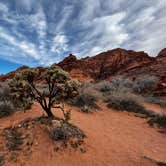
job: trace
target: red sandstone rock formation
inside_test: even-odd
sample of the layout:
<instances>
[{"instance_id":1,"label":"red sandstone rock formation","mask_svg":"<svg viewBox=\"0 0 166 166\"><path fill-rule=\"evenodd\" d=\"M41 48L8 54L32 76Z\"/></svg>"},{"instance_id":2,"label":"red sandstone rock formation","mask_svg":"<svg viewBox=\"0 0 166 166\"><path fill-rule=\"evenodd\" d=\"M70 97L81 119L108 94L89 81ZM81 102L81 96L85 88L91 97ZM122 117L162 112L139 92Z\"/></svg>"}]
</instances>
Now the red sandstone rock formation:
<instances>
[{"instance_id":1,"label":"red sandstone rock formation","mask_svg":"<svg viewBox=\"0 0 166 166\"><path fill-rule=\"evenodd\" d=\"M158 95L165 93L166 95L166 49L163 49L156 58L148 56L148 54L144 52L143 51L139 52L117 48L118 49L111 50L104 52L92 57L88 57L80 59L77 59L76 56L75 56L71 54L67 57L61 62L57 64L59 66L65 70L66 71L70 73L71 77L75 78L81 81L86 81L107 80L111 80L113 77L121 75L131 78L138 77L140 77L144 75L150 75L155 76L159 78L159 85L157 90L156 91ZM29 67L23 66L15 71L7 74L5 75L0 76L0 81L4 81L8 78L12 78L15 72L28 68ZM46 70L42 67L38 67L39 70L41 74ZM43 78L39 77L38 82Z\"/></svg>"}]
</instances>

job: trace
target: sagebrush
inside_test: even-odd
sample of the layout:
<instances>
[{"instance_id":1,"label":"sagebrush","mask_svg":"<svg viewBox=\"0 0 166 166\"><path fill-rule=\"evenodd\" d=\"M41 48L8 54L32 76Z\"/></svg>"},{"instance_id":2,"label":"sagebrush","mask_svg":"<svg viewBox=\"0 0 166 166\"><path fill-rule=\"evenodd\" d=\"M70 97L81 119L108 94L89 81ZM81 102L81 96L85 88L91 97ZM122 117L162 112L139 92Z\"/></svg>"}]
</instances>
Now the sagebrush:
<instances>
[{"instance_id":1,"label":"sagebrush","mask_svg":"<svg viewBox=\"0 0 166 166\"><path fill-rule=\"evenodd\" d=\"M8 116L12 114L13 114L16 109L15 110L14 104L10 97L10 92L8 86L4 83L5 84L1 84L0 87L0 118L3 117Z\"/></svg>"},{"instance_id":2,"label":"sagebrush","mask_svg":"<svg viewBox=\"0 0 166 166\"><path fill-rule=\"evenodd\" d=\"M79 88L79 92L78 94L74 99L70 101L70 103L80 108L84 112L91 112L93 110L99 109L99 107L97 103L97 101L101 99L102 98L102 94L101 94L97 91L95 89L94 85L91 83L85 83Z\"/></svg>"}]
</instances>

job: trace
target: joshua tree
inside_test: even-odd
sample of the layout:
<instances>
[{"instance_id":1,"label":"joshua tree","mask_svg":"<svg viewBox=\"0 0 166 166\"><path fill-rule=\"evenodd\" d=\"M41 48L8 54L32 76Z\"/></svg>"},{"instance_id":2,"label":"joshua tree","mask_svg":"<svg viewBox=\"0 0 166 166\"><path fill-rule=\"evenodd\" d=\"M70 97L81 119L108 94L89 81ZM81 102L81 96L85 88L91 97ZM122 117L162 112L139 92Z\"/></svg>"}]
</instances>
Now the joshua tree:
<instances>
[{"instance_id":1,"label":"joshua tree","mask_svg":"<svg viewBox=\"0 0 166 166\"><path fill-rule=\"evenodd\" d=\"M47 113L48 117L53 117L53 112L52 114L51 108L57 108L61 110L63 114L66 121L70 120L70 109L69 111L65 111L63 103L63 101L76 96L78 92L78 88L79 84L74 80L71 79L68 74L60 68L56 66L48 68L47 68L45 72L41 75L42 80L42 84L37 84L37 78L39 78L39 71L35 69L27 69L20 72L15 75L13 79L9 82L10 89L12 94L14 98L18 98L24 100L29 97L32 101L34 101L38 102L46 113Z\"/></svg>"}]
</instances>

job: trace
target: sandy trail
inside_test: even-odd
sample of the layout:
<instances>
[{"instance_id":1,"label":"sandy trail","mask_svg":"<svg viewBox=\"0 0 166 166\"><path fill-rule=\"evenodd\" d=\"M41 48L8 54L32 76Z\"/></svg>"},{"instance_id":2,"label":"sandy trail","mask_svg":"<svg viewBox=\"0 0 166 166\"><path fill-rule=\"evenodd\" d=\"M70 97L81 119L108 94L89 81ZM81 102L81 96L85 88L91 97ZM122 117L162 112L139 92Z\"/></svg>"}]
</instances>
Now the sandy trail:
<instances>
[{"instance_id":1,"label":"sandy trail","mask_svg":"<svg viewBox=\"0 0 166 166\"><path fill-rule=\"evenodd\" d=\"M54 152L53 147L54 144L46 134L46 132L41 130L35 133L38 141L38 146L34 147L31 156L28 160L22 162L27 166L151 166L155 165L149 158L153 160L159 161L166 162L166 135L162 134L156 130L158 129L149 127L146 119L140 118L126 112L118 112L107 109L103 103L102 106L102 110L96 112L92 114L85 114L78 111L77 108L73 108L72 114L72 118L71 123L76 125L86 133L87 137L85 140L85 145L84 145L87 149L87 153L81 153L79 150L67 149L61 152ZM18 112L11 116L7 118L0 119L0 125L1 129L10 125L13 125L26 118L39 116L43 113L40 107L36 103L32 109L25 113L21 112L22 113ZM53 112L57 112L56 110ZM13 165L17 165L16 163ZM7 164L10 166L11 164Z\"/></svg>"}]
</instances>

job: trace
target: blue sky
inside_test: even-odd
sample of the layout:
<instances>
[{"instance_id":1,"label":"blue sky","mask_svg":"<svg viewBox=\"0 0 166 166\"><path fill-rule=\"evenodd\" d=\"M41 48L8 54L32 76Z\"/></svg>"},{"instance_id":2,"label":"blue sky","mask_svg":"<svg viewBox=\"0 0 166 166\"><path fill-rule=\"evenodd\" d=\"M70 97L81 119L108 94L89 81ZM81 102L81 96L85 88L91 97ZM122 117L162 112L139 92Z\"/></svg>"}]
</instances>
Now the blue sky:
<instances>
[{"instance_id":1,"label":"blue sky","mask_svg":"<svg viewBox=\"0 0 166 166\"><path fill-rule=\"evenodd\" d=\"M166 0L0 0L0 73L7 72L21 65L36 66L46 66L60 61L70 53L76 54L78 58L95 55L100 52L119 47L135 50L144 50L152 56L156 56L161 49L166 47L166 34L165 30L166 24Z\"/></svg>"},{"instance_id":2,"label":"blue sky","mask_svg":"<svg viewBox=\"0 0 166 166\"><path fill-rule=\"evenodd\" d=\"M0 60L0 74L9 73L7 72L12 71L18 68L18 67L23 66L21 64L17 64L12 62L1 59Z\"/></svg>"}]
</instances>

